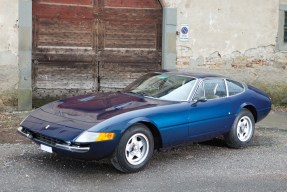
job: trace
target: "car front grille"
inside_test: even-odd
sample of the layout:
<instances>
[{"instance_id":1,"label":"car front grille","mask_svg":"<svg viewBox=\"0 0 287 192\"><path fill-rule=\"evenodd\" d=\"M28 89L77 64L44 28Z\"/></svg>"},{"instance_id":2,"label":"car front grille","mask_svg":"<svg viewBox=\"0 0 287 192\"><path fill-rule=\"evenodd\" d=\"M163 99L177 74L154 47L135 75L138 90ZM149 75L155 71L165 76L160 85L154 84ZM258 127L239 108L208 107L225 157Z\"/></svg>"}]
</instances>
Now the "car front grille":
<instances>
[{"instance_id":1,"label":"car front grille","mask_svg":"<svg viewBox=\"0 0 287 192\"><path fill-rule=\"evenodd\" d=\"M23 128L22 131L27 134L32 135L32 139L48 144L53 146L57 144L65 144L67 143L61 140L46 136L45 135L34 132L25 128Z\"/></svg>"}]
</instances>

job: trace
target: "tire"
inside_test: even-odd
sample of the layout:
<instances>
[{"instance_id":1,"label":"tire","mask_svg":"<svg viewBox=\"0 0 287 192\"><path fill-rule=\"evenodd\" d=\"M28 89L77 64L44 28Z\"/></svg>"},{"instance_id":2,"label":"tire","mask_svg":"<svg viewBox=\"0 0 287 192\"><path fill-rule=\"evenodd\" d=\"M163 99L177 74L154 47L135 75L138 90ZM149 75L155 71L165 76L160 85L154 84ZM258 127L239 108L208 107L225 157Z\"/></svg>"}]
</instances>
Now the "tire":
<instances>
[{"instance_id":1,"label":"tire","mask_svg":"<svg viewBox=\"0 0 287 192\"><path fill-rule=\"evenodd\" d=\"M127 173L137 172L143 169L147 165L153 154L154 148L154 139L152 134L150 130L144 125L140 124L136 124L128 129L121 138L119 143L112 156L111 162L116 169L122 172Z\"/></svg>"},{"instance_id":2,"label":"tire","mask_svg":"<svg viewBox=\"0 0 287 192\"><path fill-rule=\"evenodd\" d=\"M255 127L255 122L253 114L247 109L242 109L237 116L233 124L231 129L228 133L224 135L226 144L230 147L238 149L239 148L243 148L247 147L253 136Z\"/></svg>"}]
</instances>

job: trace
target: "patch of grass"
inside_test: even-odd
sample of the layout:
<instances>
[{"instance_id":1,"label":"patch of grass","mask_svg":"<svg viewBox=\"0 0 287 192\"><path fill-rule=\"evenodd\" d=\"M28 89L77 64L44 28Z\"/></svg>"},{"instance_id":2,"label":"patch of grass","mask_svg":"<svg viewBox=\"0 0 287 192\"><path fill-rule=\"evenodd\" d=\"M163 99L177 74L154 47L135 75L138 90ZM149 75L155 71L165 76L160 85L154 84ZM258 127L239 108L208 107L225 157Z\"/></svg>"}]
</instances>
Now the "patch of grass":
<instances>
[{"instance_id":1,"label":"patch of grass","mask_svg":"<svg viewBox=\"0 0 287 192\"><path fill-rule=\"evenodd\" d=\"M266 92L271 98L272 100L272 104L276 107L281 106L282 108L286 108L287 106L287 83L282 83L284 82L278 83L272 83L272 84L260 82L252 82L251 84Z\"/></svg>"}]
</instances>

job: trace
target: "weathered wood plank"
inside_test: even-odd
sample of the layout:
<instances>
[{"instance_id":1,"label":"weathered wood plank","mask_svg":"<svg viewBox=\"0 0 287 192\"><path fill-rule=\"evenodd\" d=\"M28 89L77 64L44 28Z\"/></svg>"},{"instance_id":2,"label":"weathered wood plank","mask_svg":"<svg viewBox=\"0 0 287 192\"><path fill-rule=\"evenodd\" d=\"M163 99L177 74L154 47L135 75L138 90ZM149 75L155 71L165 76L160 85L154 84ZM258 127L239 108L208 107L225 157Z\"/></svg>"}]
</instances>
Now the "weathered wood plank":
<instances>
[{"instance_id":1,"label":"weathered wood plank","mask_svg":"<svg viewBox=\"0 0 287 192\"><path fill-rule=\"evenodd\" d=\"M82 54L84 53L80 50L77 51L79 51L78 53L74 55L70 54L62 54L44 53L36 53L33 55L33 59L36 60L38 61L36 62L43 61L50 61L48 62L57 61L63 61L62 65L65 65L66 62L69 62L72 66L72 63L77 62L88 62L93 63L93 60L94 54Z\"/></svg>"},{"instance_id":2,"label":"weathered wood plank","mask_svg":"<svg viewBox=\"0 0 287 192\"><path fill-rule=\"evenodd\" d=\"M39 35L38 44L38 46L58 46L77 47L92 47L92 35L87 33L85 34L81 34L81 36L78 35L80 34L68 33L62 33L60 34L54 34L53 36L49 34L48 35L44 35L44 34Z\"/></svg>"},{"instance_id":3,"label":"weathered wood plank","mask_svg":"<svg viewBox=\"0 0 287 192\"><path fill-rule=\"evenodd\" d=\"M120 9L110 8L106 8L98 16L103 20L107 21L124 22L129 22L135 24L143 24L158 23L161 21L162 15L161 11L150 10L130 9Z\"/></svg>"},{"instance_id":4,"label":"weathered wood plank","mask_svg":"<svg viewBox=\"0 0 287 192\"><path fill-rule=\"evenodd\" d=\"M38 88L33 90L33 98L38 99L55 98L63 98L71 96L82 95L90 94L93 93L97 92L97 90L85 89L58 89L54 88L50 89L44 88Z\"/></svg>"},{"instance_id":5,"label":"weathered wood plank","mask_svg":"<svg viewBox=\"0 0 287 192\"><path fill-rule=\"evenodd\" d=\"M57 63L51 62L53 63L41 63L35 64L34 69L35 73L35 82L34 87L38 89L45 89L43 88L51 89L53 88L58 89L62 88L63 89L97 89L97 83L94 76L95 71L97 71L97 67L91 70L91 65L88 63L76 63L78 64L73 63L69 65L69 63L65 63L65 66L61 63Z\"/></svg>"},{"instance_id":6,"label":"weathered wood plank","mask_svg":"<svg viewBox=\"0 0 287 192\"><path fill-rule=\"evenodd\" d=\"M161 61L161 52L160 52L153 50L146 50L140 49L134 50L120 49L116 49L114 50L105 50L101 52L99 52L99 61L107 62L111 62L119 63L123 62L138 63L160 63Z\"/></svg>"},{"instance_id":7,"label":"weathered wood plank","mask_svg":"<svg viewBox=\"0 0 287 192\"><path fill-rule=\"evenodd\" d=\"M156 49L156 42L155 40L150 42L151 41L146 41L144 38L143 40L131 39L124 41L121 39L107 39L105 43L105 48L146 48L148 49L152 48Z\"/></svg>"},{"instance_id":8,"label":"weathered wood plank","mask_svg":"<svg viewBox=\"0 0 287 192\"><path fill-rule=\"evenodd\" d=\"M47 32L51 33L60 32L89 32L91 33L92 31L93 21L94 23L93 19L84 19L86 20L80 19L67 19L63 20L55 18L54 19L48 18L39 18L37 22L38 22L39 28L37 31L40 32Z\"/></svg>"},{"instance_id":9,"label":"weathered wood plank","mask_svg":"<svg viewBox=\"0 0 287 192\"><path fill-rule=\"evenodd\" d=\"M33 3L33 16L35 16L45 18L52 18L65 19L65 18L69 19L73 18L74 19L92 19L94 18L93 11L94 11L91 7L71 6L63 5L43 4L37 3Z\"/></svg>"},{"instance_id":10,"label":"weathered wood plank","mask_svg":"<svg viewBox=\"0 0 287 192\"><path fill-rule=\"evenodd\" d=\"M144 34L156 33L156 24L154 23L145 23L144 25L140 24L135 24L132 22L126 22L128 21L122 22L118 22L108 21L110 22L106 22L105 29L105 31L108 33L121 34L137 33Z\"/></svg>"},{"instance_id":11,"label":"weathered wood plank","mask_svg":"<svg viewBox=\"0 0 287 192\"><path fill-rule=\"evenodd\" d=\"M124 0L126 1L120 0L106 0L105 2L105 6L116 7L121 7L138 8L147 8L160 9L161 7L160 3L158 1L152 0Z\"/></svg>"},{"instance_id":12,"label":"weathered wood plank","mask_svg":"<svg viewBox=\"0 0 287 192\"><path fill-rule=\"evenodd\" d=\"M35 2L40 3L49 3L60 4L75 5L91 5L92 7L93 3L93 0L79 0L81 1L77 0L34 0Z\"/></svg>"},{"instance_id":13,"label":"weathered wood plank","mask_svg":"<svg viewBox=\"0 0 287 192\"><path fill-rule=\"evenodd\" d=\"M155 71L160 69L160 63L156 64L157 63L101 63L100 66L99 70L100 74L100 89L104 91L107 91L118 90L122 89L141 76L146 73L151 71Z\"/></svg>"}]
</instances>

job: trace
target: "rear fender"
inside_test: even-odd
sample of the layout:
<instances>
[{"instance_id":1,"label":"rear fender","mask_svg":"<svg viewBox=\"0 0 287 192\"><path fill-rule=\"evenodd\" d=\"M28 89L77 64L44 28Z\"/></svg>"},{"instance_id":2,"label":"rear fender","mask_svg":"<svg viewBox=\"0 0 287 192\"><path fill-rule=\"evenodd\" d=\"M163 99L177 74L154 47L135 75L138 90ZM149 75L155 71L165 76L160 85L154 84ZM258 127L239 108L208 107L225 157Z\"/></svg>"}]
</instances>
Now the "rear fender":
<instances>
[{"instance_id":1,"label":"rear fender","mask_svg":"<svg viewBox=\"0 0 287 192\"><path fill-rule=\"evenodd\" d=\"M240 111L244 108L248 109L253 115L255 122L257 122L257 112L256 108L253 104L249 103L243 103L240 107L236 113L236 117L238 115Z\"/></svg>"}]
</instances>

